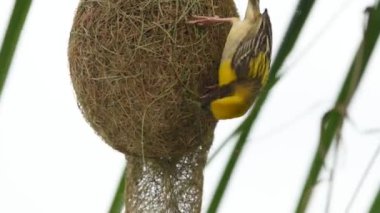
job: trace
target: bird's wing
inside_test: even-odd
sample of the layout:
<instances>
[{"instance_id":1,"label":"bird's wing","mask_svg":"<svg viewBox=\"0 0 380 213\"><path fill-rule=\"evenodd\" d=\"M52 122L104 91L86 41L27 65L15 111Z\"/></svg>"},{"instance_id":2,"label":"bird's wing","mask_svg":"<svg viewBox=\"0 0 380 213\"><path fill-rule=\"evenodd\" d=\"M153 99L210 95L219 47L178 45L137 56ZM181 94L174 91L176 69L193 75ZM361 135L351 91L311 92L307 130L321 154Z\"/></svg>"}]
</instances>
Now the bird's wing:
<instances>
[{"instance_id":1,"label":"bird's wing","mask_svg":"<svg viewBox=\"0 0 380 213\"><path fill-rule=\"evenodd\" d=\"M256 78L265 78L268 73L270 61L272 44L272 35L271 24L269 16L267 10L265 10L261 17L262 20L257 33L252 33L246 36L240 44L237 49L233 57L232 62L232 66L236 73L238 79L246 79L247 77Z\"/></svg>"}]
</instances>

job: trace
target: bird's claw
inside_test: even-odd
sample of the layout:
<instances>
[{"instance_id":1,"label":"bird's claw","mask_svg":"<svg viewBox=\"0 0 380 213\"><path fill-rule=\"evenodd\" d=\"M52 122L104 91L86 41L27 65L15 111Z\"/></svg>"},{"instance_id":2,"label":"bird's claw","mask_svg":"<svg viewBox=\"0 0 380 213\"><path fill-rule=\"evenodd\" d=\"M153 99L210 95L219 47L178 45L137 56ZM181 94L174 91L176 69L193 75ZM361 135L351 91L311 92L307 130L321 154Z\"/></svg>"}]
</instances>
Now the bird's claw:
<instances>
[{"instance_id":1,"label":"bird's claw","mask_svg":"<svg viewBox=\"0 0 380 213\"><path fill-rule=\"evenodd\" d=\"M193 15L191 20L187 21L188 24L194 24L202 26L207 25L215 24L216 23L220 23L220 17L218 16L205 16Z\"/></svg>"},{"instance_id":2,"label":"bird's claw","mask_svg":"<svg viewBox=\"0 0 380 213\"><path fill-rule=\"evenodd\" d=\"M209 95L211 94L207 93L201 96L200 97L201 100L203 100L211 96Z\"/></svg>"},{"instance_id":3,"label":"bird's claw","mask_svg":"<svg viewBox=\"0 0 380 213\"><path fill-rule=\"evenodd\" d=\"M213 84L215 85L211 85L204 87L208 90L213 90L217 88L218 88L218 84Z\"/></svg>"},{"instance_id":4,"label":"bird's claw","mask_svg":"<svg viewBox=\"0 0 380 213\"><path fill-rule=\"evenodd\" d=\"M201 96L199 97L201 104L202 108L207 108L210 103L214 98L215 100L215 92L218 88L219 87L218 84L213 84L215 85L211 85L204 87L206 88L206 92Z\"/></svg>"}]
</instances>

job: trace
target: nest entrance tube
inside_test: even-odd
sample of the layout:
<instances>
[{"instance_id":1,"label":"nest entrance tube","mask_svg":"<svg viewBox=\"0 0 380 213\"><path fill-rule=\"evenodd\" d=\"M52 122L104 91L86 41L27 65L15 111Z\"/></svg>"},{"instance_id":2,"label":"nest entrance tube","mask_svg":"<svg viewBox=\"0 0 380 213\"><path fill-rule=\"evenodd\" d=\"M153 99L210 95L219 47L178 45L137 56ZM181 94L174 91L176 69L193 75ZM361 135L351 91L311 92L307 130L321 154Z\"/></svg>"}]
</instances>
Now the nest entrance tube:
<instances>
[{"instance_id":1,"label":"nest entrance tube","mask_svg":"<svg viewBox=\"0 0 380 213\"><path fill-rule=\"evenodd\" d=\"M101 0L97 1L81 0L78 7L71 32L68 51L71 77L81 111L88 122L96 132L104 141L115 149L125 154L128 161L127 200L127 209L133 208L133 212L149 212L147 205L154 213L156 207L162 209L171 209L175 212L199 212L201 201L204 163L211 143L216 122L209 113L199 107L199 95L203 93L205 87L216 83L218 66L226 37L230 28L229 24L210 27L199 27L186 24L186 20L193 15L217 15L227 17L237 15L233 0ZM177 184L179 177L187 179L188 189L195 192L189 194ZM150 206L155 203L146 192L150 192L166 200L157 206ZM189 197L188 203L173 198L187 197L191 195L198 202L192 202ZM146 165L145 174L143 168L144 160ZM138 192L144 192L142 198Z\"/></svg>"},{"instance_id":2,"label":"nest entrance tube","mask_svg":"<svg viewBox=\"0 0 380 213\"><path fill-rule=\"evenodd\" d=\"M200 212L202 202L203 174L203 170L207 157L207 153L201 147L194 152L190 152L180 157L173 158L151 159L147 159L144 166L140 158L132 156L127 157L128 162L127 173L126 202L126 212Z\"/></svg>"}]
</instances>

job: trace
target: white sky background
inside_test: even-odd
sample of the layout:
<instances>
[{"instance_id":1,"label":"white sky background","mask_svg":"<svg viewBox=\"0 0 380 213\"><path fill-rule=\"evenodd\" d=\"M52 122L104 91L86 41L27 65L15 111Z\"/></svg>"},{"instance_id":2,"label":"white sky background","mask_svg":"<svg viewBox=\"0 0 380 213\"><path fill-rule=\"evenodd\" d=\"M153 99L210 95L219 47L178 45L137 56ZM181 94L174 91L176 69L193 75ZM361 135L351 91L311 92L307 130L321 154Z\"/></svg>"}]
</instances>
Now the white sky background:
<instances>
[{"instance_id":1,"label":"white sky background","mask_svg":"<svg viewBox=\"0 0 380 213\"><path fill-rule=\"evenodd\" d=\"M0 102L0 212L94 212L107 212L124 164L124 157L101 141L84 120L77 107L69 76L67 57L67 43L77 0L56 1L46 0L35 0L32 5ZM283 68L287 73L273 91L259 118L234 175L219 212L294 212L317 142L321 116L333 103L359 43L365 19L364 10L366 6L373 4L374 0L318 0L309 18L293 53ZM373 153L380 143L380 133L368 134L362 132L371 129L380 129L379 69L380 65L380 45L377 45L359 90L348 112L352 122L345 125L336 171L331 212L343 212ZM271 17L274 36L274 57L296 5L296 0L279 1L262 0L262 8L268 8ZM366 212L380 185L380 159L377 159L350 212ZM230 146L208 166L205 172L204 205L208 204L232 146ZM324 212L327 195L327 174L325 169L308 212ZM242 119L219 122L215 135L215 140L211 152L223 141ZM14 1L0 1L0 39L2 40ZM240 10L245 11L246 0L237 0ZM325 168L332 168L331 160Z\"/></svg>"}]
</instances>

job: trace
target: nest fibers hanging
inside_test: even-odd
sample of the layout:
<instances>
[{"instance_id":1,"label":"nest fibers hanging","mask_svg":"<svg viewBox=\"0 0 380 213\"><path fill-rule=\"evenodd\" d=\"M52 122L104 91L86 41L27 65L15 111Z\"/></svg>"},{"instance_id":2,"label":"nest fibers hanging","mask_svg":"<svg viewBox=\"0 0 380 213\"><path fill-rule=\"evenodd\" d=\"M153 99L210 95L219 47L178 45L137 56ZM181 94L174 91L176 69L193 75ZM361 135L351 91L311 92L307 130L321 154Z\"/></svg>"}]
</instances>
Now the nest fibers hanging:
<instances>
[{"instance_id":1,"label":"nest fibers hanging","mask_svg":"<svg viewBox=\"0 0 380 213\"><path fill-rule=\"evenodd\" d=\"M105 142L121 152L129 155L151 157L160 157L177 156L195 149L210 138L216 122L211 115L199 107L199 95L203 93L205 86L215 84L218 65L226 37L230 27L229 25L202 28L186 24L186 20L193 15L207 15L236 16L236 11L232 0L82 0L77 10L69 42L69 58L72 81L80 107L86 119Z\"/></svg>"}]
</instances>

